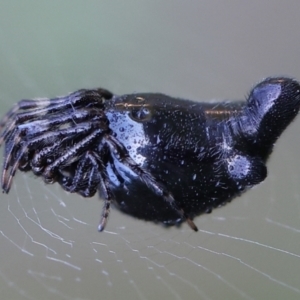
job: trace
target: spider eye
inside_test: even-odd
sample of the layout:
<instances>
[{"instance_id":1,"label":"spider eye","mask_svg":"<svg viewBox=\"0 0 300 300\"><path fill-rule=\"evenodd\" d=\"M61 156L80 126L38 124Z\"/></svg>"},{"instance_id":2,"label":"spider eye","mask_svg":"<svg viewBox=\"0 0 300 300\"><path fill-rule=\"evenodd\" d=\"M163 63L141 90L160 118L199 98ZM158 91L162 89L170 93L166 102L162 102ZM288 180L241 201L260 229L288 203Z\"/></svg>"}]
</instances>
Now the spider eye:
<instances>
[{"instance_id":1,"label":"spider eye","mask_svg":"<svg viewBox=\"0 0 300 300\"><path fill-rule=\"evenodd\" d=\"M143 122L148 121L150 120L152 116L152 112L149 107L142 106L140 107L134 107L131 109L130 116L134 121L139 122Z\"/></svg>"}]
</instances>

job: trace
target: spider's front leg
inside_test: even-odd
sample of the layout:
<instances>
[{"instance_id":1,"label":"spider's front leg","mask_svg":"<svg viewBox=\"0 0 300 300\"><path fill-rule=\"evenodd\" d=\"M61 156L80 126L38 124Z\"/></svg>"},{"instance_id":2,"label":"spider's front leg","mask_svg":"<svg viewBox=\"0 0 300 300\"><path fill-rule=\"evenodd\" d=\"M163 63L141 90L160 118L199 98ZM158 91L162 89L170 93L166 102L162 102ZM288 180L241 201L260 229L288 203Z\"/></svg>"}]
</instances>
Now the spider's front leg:
<instances>
[{"instance_id":1,"label":"spider's front leg","mask_svg":"<svg viewBox=\"0 0 300 300\"><path fill-rule=\"evenodd\" d=\"M101 216L98 227L98 231L103 231L106 225L110 210L111 201L112 199L112 194L109 187L109 180L107 175L105 166L102 159L100 155L94 151L87 151L81 157L77 164L72 164L66 171L71 174L69 176L64 175L64 170L62 170L58 178L58 182L62 187L65 190L72 193L77 193L84 197L92 197L96 192L98 188L100 195L104 200L104 203Z\"/></svg>"},{"instance_id":2,"label":"spider's front leg","mask_svg":"<svg viewBox=\"0 0 300 300\"><path fill-rule=\"evenodd\" d=\"M99 88L101 89L95 89L87 90L81 89L66 96L62 96L50 99L46 98L30 100L25 99L20 101L9 111L6 114L0 121L0 147L4 141L6 141L11 133L18 125L28 123L37 120L45 120L49 114L54 115L52 114L60 115L63 119L63 115L67 116L66 111L72 108L73 112L79 109L87 107L92 108L103 109L105 101L113 98L113 94L107 90ZM1 131L5 128L5 131Z\"/></svg>"},{"instance_id":3,"label":"spider's front leg","mask_svg":"<svg viewBox=\"0 0 300 300\"><path fill-rule=\"evenodd\" d=\"M5 158L3 166L2 181L2 188L7 193L11 186L12 180L18 168L23 169L29 169L31 168L36 175L40 175L40 174L45 166L45 159L50 156L57 157L61 149L66 148L71 139L77 139L90 133L95 129L102 126L106 126L107 122L98 120L98 116L96 120L90 120L90 122L80 123L79 124L68 128L58 129L52 133L45 130L37 131L33 133L32 130L26 133L25 133L17 128L16 131L7 142L5 149ZM72 113L69 117L69 121L72 120ZM51 123L51 119L46 121ZM64 123L61 124L63 128Z\"/></svg>"},{"instance_id":4,"label":"spider's front leg","mask_svg":"<svg viewBox=\"0 0 300 300\"><path fill-rule=\"evenodd\" d=\"M88 150L81 156L78 162L72 164L65 169L61 169L58 175L57 181L62 187L65 191L72 193L77 193L84 197L93 197L97 191L100 180L101 174L104 168L102 161L98 159L95 152Z\"/></svg>"},{"instance_id":5,"label":"spider's front leg","mask_svg":"<svg viewBox=\"0 0 300 300\"><path fill-rule=\"evenodd\" d=\"M22 100L13 107L0 121L0 145L5 142L4 160L1 179L2 188L7 194L11 186L12 180L18 168L27 171L31 169L38 175L51 162L47 162L43 159L51 156L53 160L58 159L60 150L64 151L73 145L69 140L78 141L88 135L96 128L108 129L108 122L104 112L104 103L113 97L113 94L106 90L102 89L97 89L93 90L82 90L72 93L67 96L50 99Z\"/></svg>"},{"instance_id":6,"label":"spider's front leg","mask_svg":"<svg viewBox=\"0 0 300 300\"><path fill-rule=\"evenodd\" d=\"M42 174L43 179L47 183L53 183L57 181L57 173L59 169L72 164L74 161L78 161L80 157L84 152L90 150L97 139L98 141L107 129L108 128L102 129L100 128L95 130L87 136L71 147L65 149L61 156L60 156L52 163L45 168Z\"/></svg>"}]
</instances>

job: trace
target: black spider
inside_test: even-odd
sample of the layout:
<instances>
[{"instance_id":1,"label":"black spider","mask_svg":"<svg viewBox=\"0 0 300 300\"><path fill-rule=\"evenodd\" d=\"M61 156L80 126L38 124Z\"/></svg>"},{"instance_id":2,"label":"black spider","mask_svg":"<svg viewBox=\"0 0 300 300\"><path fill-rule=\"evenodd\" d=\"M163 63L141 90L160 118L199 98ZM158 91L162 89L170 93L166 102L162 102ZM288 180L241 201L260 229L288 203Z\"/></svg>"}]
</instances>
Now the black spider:
<instances>
[{"instance_id":1,"label":"black spider","mask_svg":"<svg viewBox=\"0 0 300 300\"><path fill-rule=\"evenodd\" d=\"M112 202L124 212L141 219L173 225L186 221L195 232L197 228L192 220L196 216L224 204L250 187L264 180L267 174L266 163L276 140L298 113L300 105L300 86L295 80L280 77L266 79L253 88L246 102L200 103L173 98L160 94L137 94L117 96L104 89L80 90L63 97L51 99L21 100L6 114L0 123L0 146L5 142L3 168L1 181L3 192L8 193L17 170L30 171L43 178L46 183L58 182L65 191L79 194L85 197L92 197L98 190L105 203L98 228L101 232L105 227Z\"/></svg>"}]
</instances>

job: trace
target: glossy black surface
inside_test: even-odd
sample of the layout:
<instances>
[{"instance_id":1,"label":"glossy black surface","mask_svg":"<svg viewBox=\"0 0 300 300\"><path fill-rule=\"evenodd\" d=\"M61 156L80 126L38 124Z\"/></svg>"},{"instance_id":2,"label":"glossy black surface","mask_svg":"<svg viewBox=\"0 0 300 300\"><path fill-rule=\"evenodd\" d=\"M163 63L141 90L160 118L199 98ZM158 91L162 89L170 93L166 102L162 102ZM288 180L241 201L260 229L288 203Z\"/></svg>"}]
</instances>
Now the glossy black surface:
<instances>
[{"instance_id":1,"label":"glossy black surface","mask_svg":"<svg viewBox=\"0 0 300 300\"><path fill-rule=\"evenodd\" d=\"M105 202L99 229L103 230L107 220L111 202L124 212L137 218L171 225L178 224L187 220L192 229L198 230L192 220L196 215L209 212L213 209L226 203L246 190L264 180L267 175L266 162L277 139L298 113L300 104L300 86L294 79L280 78L267 78L253 88L246 102L202 103L179 99L160 94L135 94L116 96L105 90L81 90L67 96L41 102L37 100L22 100L3 118L1 126L6 127L1 136L0 142L5 144L2 189L8 194L12 180L17 168L25 171L32 170L37 176L42 176L47 183L58 182L66 191L78 193L85 197L92 197L98 189Z\"/></svg>"}]
</instances>

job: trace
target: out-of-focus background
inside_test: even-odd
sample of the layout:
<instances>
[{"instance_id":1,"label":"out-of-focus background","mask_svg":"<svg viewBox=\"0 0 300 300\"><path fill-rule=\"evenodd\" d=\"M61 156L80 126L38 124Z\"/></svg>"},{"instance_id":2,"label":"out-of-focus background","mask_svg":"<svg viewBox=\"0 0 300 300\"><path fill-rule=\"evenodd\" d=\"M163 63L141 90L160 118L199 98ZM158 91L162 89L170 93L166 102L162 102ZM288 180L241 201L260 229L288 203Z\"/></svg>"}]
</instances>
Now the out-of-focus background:
<instances>
[{"instance_id":1,"label":"out-of-focus background","mask_svg":"<svg viewBox=\"0 0 300 300\"><path fill-rule=\"evenodd\" d=\"M2 194L0 204L0 291L1 299L207 299L300 299L299 275L300 269L300 138L299 133L300 121L299 117L281 137L269 162L269 176L265 182L221 209L195 219L199 232L192 232L185 223L181 228L164 229L160 226L136 220L113 209L105 232L99 234L96 229L102 204L97 197L86 199L64 192L56 185L45 185L40 178L19 172L9 195ZM14 1L2 0L0 6L0 113L4 114L18 99L62 95L80 88L104 87L118 94L137 92L160 92L175 96L197 100L244 98L255 83L268 76L285 75L300 79L300 1L157 1L106 1L90 0Z\"/></svg>"}]
</instances>

